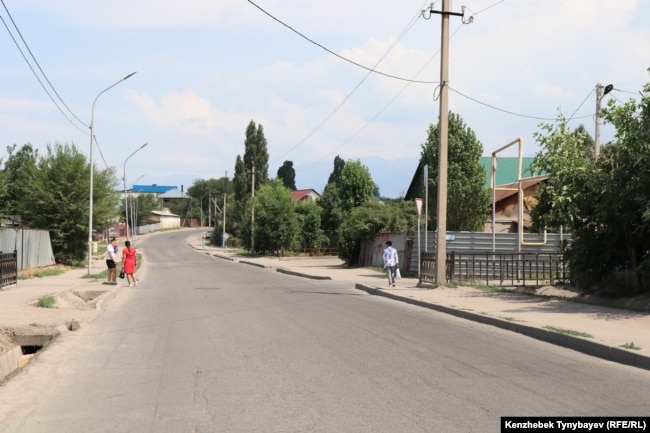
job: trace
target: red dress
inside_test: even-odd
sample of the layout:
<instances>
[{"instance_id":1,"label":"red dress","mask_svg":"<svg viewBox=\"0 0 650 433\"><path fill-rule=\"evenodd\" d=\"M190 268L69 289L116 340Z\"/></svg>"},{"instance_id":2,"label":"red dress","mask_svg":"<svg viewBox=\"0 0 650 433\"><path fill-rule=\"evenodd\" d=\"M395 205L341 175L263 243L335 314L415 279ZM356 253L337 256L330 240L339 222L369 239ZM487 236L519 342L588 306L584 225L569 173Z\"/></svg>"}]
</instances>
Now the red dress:
<instances>
[{"instance_id":1,"label":"red dress","mask_svg":"<svg viewBox=\"0 0 650 433\"><path fill-rule=\"evenodd\" d=\"M135 270L136 266L136 249L131 247L129 248L123 248L123 267L126 274L133 274Z\"/></svg>"}]
</instances>

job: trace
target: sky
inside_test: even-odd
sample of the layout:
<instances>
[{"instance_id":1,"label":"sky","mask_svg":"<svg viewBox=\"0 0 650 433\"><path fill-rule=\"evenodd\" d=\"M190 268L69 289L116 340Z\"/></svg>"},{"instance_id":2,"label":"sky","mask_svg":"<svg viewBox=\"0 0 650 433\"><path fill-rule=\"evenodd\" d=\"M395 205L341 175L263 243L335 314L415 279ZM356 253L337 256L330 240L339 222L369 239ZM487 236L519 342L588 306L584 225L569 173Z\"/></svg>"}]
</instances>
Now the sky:
<instances>
[{"instance_id":1,"label":"sky","mask_svg":"<svg viewBox=\"0 0 650 433\"><path fill-rule=\"evenodd\" d=\"M245 129L251 120L263 127L269 154L269 176L273 178L284 161L293 161L297 188L322 192L337 156L366 164L382 196L395 198L405 193L416 168L429 126L439 120L441 15L425 13L431 2L372 0L312 2L292 0L157 0L113 0L107 3L82 0L1 0L0 54L0 159L7 159L7 146L30 144L44 154L49 143L73 144L90 157L90 121L98 143L92 158L98 168L115 167L119 185L172 185L185 190L197 179L232 177L237 155L244 156ZM639 92L650 79L650 0L468 0L451 2L451 10L465 15L450 17L449 68L449 109L459 115L482 143L485 157L521 136L524 156L533 156L540 150L534 136L542 123L553 123L559 113L570 119L571 128L582 124L594 136L597 83L614 85L614 90L603 98L603 105L639 98ZM600 130L603 145L612 140L616 131L605 123ZM443 1L435 1L432 9L441 10ZM516 157L515 148L501 154Z\"/></svg>"}]
</instances>

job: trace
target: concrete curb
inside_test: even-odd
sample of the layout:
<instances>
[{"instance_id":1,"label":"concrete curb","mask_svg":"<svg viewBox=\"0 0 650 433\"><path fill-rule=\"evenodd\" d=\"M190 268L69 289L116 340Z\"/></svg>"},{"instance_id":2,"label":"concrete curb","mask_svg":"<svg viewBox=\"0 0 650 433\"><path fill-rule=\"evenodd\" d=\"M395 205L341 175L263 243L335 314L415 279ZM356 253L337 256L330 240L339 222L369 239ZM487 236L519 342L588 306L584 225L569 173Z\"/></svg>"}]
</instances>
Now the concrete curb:
<instances>
[{"instance_id":1,"label":"concrete curb","mask_svg":"<svg viewBox=\"0 0 650 433\"><path fill-rule=\"evenodd\" d=\"M289 275L301 277L310 279L319 280L331 280L332 278L328 276L318 276L310 275L294 271L284 268L277 268L276 270L277 272Z\"/></svg>"},{"instance_id":2,"label":"concrete curb","mask_svg":"<svg viewBox=\"0 0 650 433\"><path fill-rule=\"evenodd\" d=\"M95 310L105 310L113 299L117 296L118 292L123 288L119 285L111 287L112 289L101 295L97 298L97 302L95 304Z\"/></svg>"},{"instance_id":3,"label":"concrete curb","mask_svg":"<svg viewBox=\"0 0 650 433\"><path fill-rule=\"evenodd\" d=\"M398 295L361 284L356 284L355 288L366 292L372 295L376 295L422 307L476 322L494 326L506 330L516 332L529 337L580 352L591 356L643 369L650 370L650 358L621 348L613 347L602 344L582 338L568 335L544 329L529 326L493 317L447 307Z\"/></svg>"}]
</instances>

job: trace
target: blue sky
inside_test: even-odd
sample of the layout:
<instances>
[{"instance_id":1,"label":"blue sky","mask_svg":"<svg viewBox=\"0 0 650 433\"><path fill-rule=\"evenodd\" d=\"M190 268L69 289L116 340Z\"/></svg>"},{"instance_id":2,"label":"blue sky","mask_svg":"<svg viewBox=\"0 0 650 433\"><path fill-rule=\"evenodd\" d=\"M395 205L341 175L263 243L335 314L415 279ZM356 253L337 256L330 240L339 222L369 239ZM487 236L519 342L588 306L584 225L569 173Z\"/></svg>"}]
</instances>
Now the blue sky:
<instances>
[{"instance_id":1,"label":"blue sky","mask_svg":"<svg viewBox=\"0 0 650 433\"><path fill-rule=\"evenodd\" d=\"M30 143L43 152L48 143L73 143L88 155L90 148L89 129L92 103L99 92L134 71L138 73L100 96L95 107L94 124L99 147L93 154L98 167L115 166L121 187L125 158L144 143L149 143L126 162L126 184L192 185L193 179L232 176L237 154L243 155L245 129L251 119L263 125L268 144L271 178L286 159L295 163L297 187L322 191L337 154L345 159L399 160L399 173L393 173L390 163L370 171L384 196L395 197L407 189L430 123L437 122L439 103L436 99L440 65L440 16L423 19L418 13L431 2L370 0L314 2L287 0L187 0L183 1L117 0L96 3L85 0L2 0L0 91L0 158L6 158L6 145ZM520 136L524 139L524 155L533 156L538 149L533 136L542 122L552 122L558 112L573 118L571 125L583 124L593 136L596 83L613 84L616 89L604 99L629 100L650 80L650 2L641 0L470 0L452 3L452 10L474 16L473 23L464 25L458 17L451 18L449 109L460 114L484 145L484 156ZM68 120L48 97L4 26L9 30ZM614 130L603 124L602 143L612 139ZM39 71L39 65L71 113L64 106ZM397 78L371 73L358 64ZM20 37L25 39L38 67Z\"/></svg>"}]
</instances>

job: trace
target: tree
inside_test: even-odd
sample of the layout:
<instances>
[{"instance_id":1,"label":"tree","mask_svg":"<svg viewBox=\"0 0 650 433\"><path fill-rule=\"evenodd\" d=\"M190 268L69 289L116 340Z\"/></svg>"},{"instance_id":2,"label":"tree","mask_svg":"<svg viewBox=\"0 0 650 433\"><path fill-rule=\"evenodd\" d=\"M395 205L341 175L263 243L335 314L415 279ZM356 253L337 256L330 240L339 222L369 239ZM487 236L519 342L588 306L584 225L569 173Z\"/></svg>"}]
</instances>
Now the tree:
<instances>
[{"instance_id":1,"label":"tree","mask_svg":"<svg viewBox=\"0 0 650 433\"><path fill-rule=\"evenodd\" d=\"M327 243L327 239L322 228L321 217L321 209L315 201L308 200L296 203L296 212L299 219L300 229L298 238L300 247L307 249L316 249L320 248Z\"/></svg>"},{"instance_id":2,"label":"tree","mask_svg":"<svg viewBox=\"0 0 650 433\"><path fill-rule=\"evenodd\" d=\"M385 233L394 232L412 234L417 223L417 215L415 207L411 202L387 203L375 200L368 200L361 205L352 209L347 216L341 223L340 234L337 245L338 255L341 259L345 260L348 265L354 265L358 264L361 242L372 239L376 233Z\"/></svg>"},{"instance_id":3,"label":"tree","mask_svg":"<svg viewBox=\"0 0 650 433\"><path fill-rule=\"evenodd\" d=\"M38 156L38 151L33 148L30 144L25 144L16 152L17 145L7 146L8 157L3 170L6 181L6 186L5 195L2 201L2 213L22 216L25 224L29 223L24 219L27 205L24 199L29 191L29 182L34 178L36 171L36 164Z\"/></svg>"},{"instance_id":4,"label":"tree","mask_svg":"<svg viewBox=\"0 0 650 433\"><path fill-rule=\"evenodd\" d=\"M74 145L56 143L54 146L48 145L46 155L38 158L35 175L29 182L24 199L25 218L31 227L49 230L55 257L58 263L73 264L84 259L87 249L88 221L89 171L90 167L85 157ZM99 231L106 229L119 218L119 197L114 194L117 184L114 168L102 170L95 170L93 186L93 226Z\"/></svg>"},{"instance_id":5,"label":"tree","mask_svg":"<svg viewBox=\"0 0 650 433\"><path fill-rule=\"evenodd\" d=\"M488 191L485 187L485 173L480 162L483 146L470 128L466 126L460 116L450 111L449 115L448 136L448 172L447 229L451 231L482 231L488 216L490 199ZM438 190L439 123L435 126L429 125L427 142L422 145L421 162L429 165L429 195L428 199L430 208L436 209L438 202ZM431 221L437 226L435 214Z\"/></svg>"},{"instance_id":6,"label":"tree","mask_svg":"<svg viewBox=\"0 0 650 433\"><path fill-rule=\"evenodd\" d=\"M135 225L141 225L145 224L145 220L148 216L152 214L152 211L160 209L160 204L158 198L153 194L142 194L135 197L130 198L129 201L134 200L135 203L133 207Z\"/></svg>"},{"instance_id":7,"label":"tree","mask_svg":"<svg viewBox=\"0 0 650 433\"><path fill-rule=\"evenodd\" d=\"M238 225L243 222L244 215L250 207L249 200L252 195L252 180L253 168L255 171L255 189L257 190L263 184L268 181L268 159L267 142L264 134L262 125L257 126L252 119L246 129L246 136L244 144L244 156L237 155L235 165L235 172L233 178L233 184L235 204L232 215Z\"/></svg>"},{"instance_id":8,"label":"tree","mask_svg":"<svg viewBox=\"0 0 650 433\"><path fill-rule=\"evenodd\" d=\"M359 160L347 160L341 173L338 189L342 208L344 212L360 205L364 202L372 197L375 187L373 180L367 167L362 164Z\"/></svg>"},{"instance_id":9,"label":"tree","mask_svg":"<svg viewBox=\"0 0 650 433\"><path fill-rule=\"evenodd\" d=\"M252 201L255 208L255 222L254 227L255 249L254 253L258 252L265 253L278 253L284 250L296 247L300 229L299 220L291 192L282 183L279 178L262 185ZM246 221L243 225L244 242L248 241L251 229L250 218L250 210L246 211Z\"/></svg>"},{"instance_id":10,"label":"tree","mask_svg":"<svg viewBox=\"0 0 650 433\"><path fill-rule=\"evenodd\" d=\"M323 193L317 201L318 206L321 208L321 225L330 247L333 247L337 245L338 237L338 232L343 216L343 212L341 208L341 201L336 183L332 182L327 184L324 189Z\"/></svg>"},{"instance_id":11,"label":"tree","mask_svg":"<svg viewBox=\"0 0 650 433\"><path fill-rule=\"evenodd\" d=\"M333 170L328 179L327 184L333 183L338 186L340 182L341 174L345 165L345 161L337 155L334 160L334 165Z\"/></svg>"},{"instance_id":12,"label":"tree","mask_svg":"<svg viewBox=\"0 0 650 433\"><path fill-rule=\"evenodd\" d=\"M209 179L197 179L188 189L187 193L192 201L192 208L191 217L198 219L203 216L204 221L201 222L202 225L206 223L206 219L215 228L218 224L217 215L223 216L223 196L228 187L228 179L225 177L218 179L213 178ZM211 217L208 219L208 212L211 212Z\"/></svg>"},{"instance_id":13,"label":"tree","mask_svg":"<svg viewBox=\"0 0 650 433\"><path fill-rule=\"evenodd\" d=\"M557 229L564 227L571 229L576 228L581 213L580 204L576 200L586 183L590 183L595 175L593 171L591 157L593 153L585 144L586 131L577 130L572 133L567 126L567 121L560 113L555 124L544 124L540 125L542 132L535 133L535 137L542 150L537 153L531 167L532 171L547 173L549 177L543 186L537 190L536 197L537 203L530 212L533 223L533 230L539 232L545 229Z\"/></svg>"},{"instance_id":14,"label":"tree","mask_svg":"<svg viewBox=\"0 0 650 433\"><path fill-rule=\"evenodd\" d=\"M289 190L296 190L295 177L295 170L293 167L293 161L285 161L282 166L278 169L277 176Z\"/></svg>"},{"instance_id":15,"label":"tree","mask_svg":"<svg viewBox=\"0 0 650 433\"><path fill-rule=\"evenodd\" d=\"M574 234L574 241L566 252L573 282L585 291L593 291L604 282L615 282L621 292L631 290L635 292L650 289L650 192L650 84L646 84L640 103L632 100L619 106L611 99L602 117L617 128L614 141L603 147L602 154L594 157L583 132L569 133L564 117L559 116L556 125L541 125L546 134L539 133L536 138L544 149L537 154L533 167L548 172L549 178L545 186L537 191L538 205L530 212L536 227L565 227ZM629 271L631 278L623 285L616 281L615 275L622 270Z\"/></svg>"}]
</instances>

